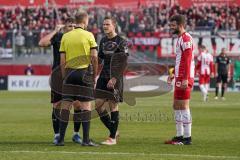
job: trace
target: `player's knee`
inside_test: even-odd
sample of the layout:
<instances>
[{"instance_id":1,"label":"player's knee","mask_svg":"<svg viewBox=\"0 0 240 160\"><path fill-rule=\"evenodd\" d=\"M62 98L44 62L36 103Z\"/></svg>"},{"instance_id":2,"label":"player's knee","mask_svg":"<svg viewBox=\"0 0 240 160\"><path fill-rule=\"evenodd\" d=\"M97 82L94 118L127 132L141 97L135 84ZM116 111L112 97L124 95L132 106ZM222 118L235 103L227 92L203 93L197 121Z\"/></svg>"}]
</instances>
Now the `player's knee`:
<instances>
[{"instance_id":1,"label":"player's knee","mask_svg":"<svg viewBox=\"0 0 240 160\"><path fill-rule=\"evenodd\" d=\"M80 102L81 108L82 110L86 110L90 111L91 109L91 102Z\"/></svg>"},{"instance_id":2,"label":"player's knee","mask_svg":"<svg viewBox=\"0 0 240 160\"><path fill-rule=\"evenodd\" d=\"M227 88L227 83L225 83L223 84L224 88Z\"/></svg>"},{"instance_id":3,"label":"player's knee","mask_svg":"<svg viewBox=\"0 0 240 160\"><path fill-rule=\"evenodd\" d=\"M60 108L66 110L70 110L72 106L72 102L68 101L61 101Z\"/></svg>"},{"instance_id":4,"label":"player's knee","mask_svg":"<svg viewBox=\"0 0 240 160\"><path fill-rule=\"evenodd\" d=\"M53 108L57 109L61 109L61 101L59 101L57 102L52 104Z\"/></svg>"},{"instance_id":5,"label":"player's knee","mask_svg":"<svg viewBox=\"0 0 240 160\"><path fill-rule=\"evenodd\" d=\"M76 110L80 110L81 109L81 105L80 101L76 100L78 101L74 101L72 105L73 105L75 111Z\"/></svg>"},{"instance_id":6,"label":"player's knee","mask_svg":"<svg viewBox=\"0 0 240 160\"><path fill-rule=\"evenodd\" d=\"M102 108L103 104L104 106L105 100L103 99L96 99L95 104L95 108Z\"/></svg>"},{"instance_id":7,"label":"player's knee","mask_svg":"<svg viewBox=\"0 0 240 160\"><path fill-rule=\"evenodd\" d=\"M109 101L109 106L112 112L117 111L118 111L118 103L117 103L113 101Z\"/></svg>"},{"instance_id":8,"label":"player's knee","mask_svg":"<svg viewBox=\"0 0 240 160\"><path fill-rule=\"evenodd\" d=\"M189 108L189 100L175 100L174 103L174 109L177 110L184 110Z\"/></svg>"}]
</instances>

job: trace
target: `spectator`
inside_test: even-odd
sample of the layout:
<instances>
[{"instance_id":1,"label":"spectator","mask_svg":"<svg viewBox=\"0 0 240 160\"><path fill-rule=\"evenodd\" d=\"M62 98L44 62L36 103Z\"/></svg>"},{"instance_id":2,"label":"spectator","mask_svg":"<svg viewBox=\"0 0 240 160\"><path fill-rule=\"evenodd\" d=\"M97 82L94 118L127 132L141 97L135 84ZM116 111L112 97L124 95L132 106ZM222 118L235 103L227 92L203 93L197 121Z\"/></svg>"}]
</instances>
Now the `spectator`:
<instances>
[{"instance_id":1,"label":"spectator","mask_svg":"<svg viewBox=\"0 0 240 160\"><path fill-rule=\"evenodd\" d=\"M23 51L22 53L25 41L25 37L23 36L21 31L19 32L18 32L15 38L15 44L16 48L15 53L19 56L23 53Z\"/></svg>"},{"instance_id":2,"label":"spectator","mask_svg":"<svg viewBox=\"0 0 240 160\"><path fill-rule=\"evenodd\" d=\"M165 4L158 6L142 6L135 10L126 10L107 8L89 8L89 31L93 32L96 38L98 37L101 27L103 19L106 15L114 17L118 20L119 32L141 32L164 31L168 30L168 22L169 17L175 14L182 14L188 17L187 22L187 28L191 30L201 29L200 30L206 29L210 31L214 34L219 30L240 30L240 6L223 6L192 6L191 8L185 9L178 6L168 6ZM12 41L14 30L22 30L22 34L25 39L24 47L26 47L27 54L29 55L33 52L33 48L37 43L41 36L49 31L54 29L56 22L64 20L69 16L73 16L76 12L77 8L64 7L56 9L50 7L46 8L45 7L29 8L15 7L17 8L10 8L0 9L0 18L1 22L0 27L0 47L6 48L6 43L10 41L11 46L13 44Z\"/></svg>"},{"instance_id":3,"label":"spectator","mask_svg":"<svg viewBox=\"0 0 240 160\"><path fill-rule=\"evenodd\" d=\"M31 64L28 64L27 69L26 67L24 71L25 75L26 75L30 76L34 74L34 71Z\"/></svg>"},{"instance_id":4,"label":"spectator","mask_svg":"<svg viewBox=\"0 0 240 160\"><path fill-rule=\"evenodd\" d=\"M26 52L27 56L31 55L33 51L34 43L34 39L33 32L34 31L30 30L28 32L27 31L25 36L26 38Z\"/></svg>"}]
</instances>

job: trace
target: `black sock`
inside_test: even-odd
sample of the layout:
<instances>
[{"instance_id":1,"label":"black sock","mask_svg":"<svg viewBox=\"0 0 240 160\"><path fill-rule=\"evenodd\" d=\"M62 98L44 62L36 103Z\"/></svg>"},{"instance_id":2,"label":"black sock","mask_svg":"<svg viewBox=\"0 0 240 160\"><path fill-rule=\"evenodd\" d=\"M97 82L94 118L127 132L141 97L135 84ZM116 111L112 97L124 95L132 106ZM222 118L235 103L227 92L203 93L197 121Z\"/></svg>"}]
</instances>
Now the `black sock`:
<instances>
[{"instance_id":1,"label":"black sock","mask_svg":"<svg viewBox=\"0 0 240 160\"><path fill-rule=\"evenodd\" d=\"M216 87L215 94L217 98L218 95L219 87Z\"/></svg>"},{"instance_id":2,"label":"black sock","mask_svg":"<svg viewBox=\"0 0 240 160\"><path fill-rule=\"evenodd\" d=\"M74 122L74 132L79 132L81 123L81 117L80 119L81 110L74 110L74 114L73 118Z\"/></svg>"},{"instance_id":3,"label":"black sock","mask_svg":"<svg viewBox=\"0 0 240 160\"><path fill-rule=\"evenodd\" d=\"M89 135L90 127L91 115L91 111L87 110L83 110L81 113L82 126L83 130L83 143L88 143L89 141Z\"/></svg>"},{"instance_id":4,"label":"black sock","mask_svg":"<svg viewBox=\"0 0 240 160\"><path fill-rule=\"evenodd\" d=\"M98 110L97 111L99 115L100 119L104 125L108 128L109 132L111 129L111 123L112 125L110 116L107 111L107 110L102 111Z\"/></svg>"},{"instance_id":5,"label":"black sock","mask_svg":"<svg viewBox=\"0 0 240 160\"><path fill-rule=\"evenodd\" d=\"M61 109L63 110L61 110L60 119L60 137L59 141L62 142L60 141L64 141L64 139L66 131L68 124L70 111L68 110Z\"/></svg>"},{"instance_id":6,"label":"black sock","mask_svg":"<svg viewBox=\"0 0 240 160\"><path fill-rule=\"evenodd\" d=\"M53 108L52 115L52 121L53 129L55 134L59 134L59 121L60 113L60 109Z\"/></svg>"},{"instance_id":7,"label":"black sock","mask_svg":"<svg viewBox=\"0 0 240 160\"><path fill-rule=\"evenodd\" d=\"M224 97L225 87L223 86L222 85L221 96Z\"/></svg>"},{"instance_id":8,"label":"black sock","mask_svg":"<svg viewBox=\"0 0 240 160\"><path fill-rule=\"evenodd\" d=\"M118 129L119 121L119 111L114 111L116 112L111 112L111 122L112 124L110 137L115 139L116 137L116 133Z\"/></svg>"}]
</instances>

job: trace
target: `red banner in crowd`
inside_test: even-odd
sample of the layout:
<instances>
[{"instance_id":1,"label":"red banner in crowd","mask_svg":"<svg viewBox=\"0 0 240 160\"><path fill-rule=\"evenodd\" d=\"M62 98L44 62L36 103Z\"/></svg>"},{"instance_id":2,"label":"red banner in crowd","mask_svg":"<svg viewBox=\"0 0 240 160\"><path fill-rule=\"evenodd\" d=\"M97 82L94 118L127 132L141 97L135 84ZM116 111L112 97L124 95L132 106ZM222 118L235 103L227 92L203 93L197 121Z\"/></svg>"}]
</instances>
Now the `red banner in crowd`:
<instances>
[{"instance_id":1,"label":"red banner in crowd","mask_svg":"<svg viewBox=\"0 0 240 160\"><path fill-rule=\"evenodd\" d=\"M236 5L240 5L240 0L178 0L179 5L180 5L184 8L188 8L194 5L194 6L201 5L230 5L228 6Z\"/></svg>"},{"instance_id":2,"label":"red banner in crowd","mask_svg":"<svg viewBox=\"0 0 240 160\"><path fill-rule=\"evenodd\" d=\"M18 5L25 6L41 6L51 4L62 6L71 5L95 5L100 6L117 7L132 8L136 8L140 6L141 5L149 5L156 4L156 5L164 3L167 4L172 1L166 0L16 0L0 0L0 6L14 6ZM180 5L185 8L191 7L193 5L211 4L222 5L233 5L235 4L240 5L240 0L176 0L179 4Z\"/></svg>"},{"instance_id":3,"label":"red banner in crowd","mask_svg":"<svg viewBox=\"0 0 240 160\"><path fill-rule=\"evenodd\" d=\"M63 6L68 5L90 5L94 3L96 1L94 0L17 0L19 1L13 0L0 0L0 5L5 6L15 6L19 5L24 6L35 6L52 5L50 4ZM104 1L106 2L106 0L98 0L99 2Z\"/></svg>"},{"instance_id":4,"label":"red banner in crowd","mask_svg":"<svg viewBox=\"0 0 240 160\"><path fill-rule=\"evenodd\" d=\"M167 33L159 33L149 32L143 33L139 32L141 33L128 33L128 37L132 42L133 45L131 49L146 52L144 51L149 51L153 53L157 50L157 55L159 58L162 57L167 57L174 56L174 52L177 40L177 38L173 38ZM222 48L226 48L228 50L228 54L232 56L238 56L240 52L240 40L238 36L234 36L235 31L230 33L231 37L217 36L212 37L211 34L206 31L202 31L204 32L191 32L192 37L193 35L194 43L194 54L198 55L198 45L205 45L209 52L213 54L215 56L219 54Z\"/></svg>"},{"instance_id":5,"label":"red banner in crowd","mask_svg":"<svg viewBox=\"0 0 240 160\"><path fill-rule=\"evenodd\" d=\"M50 5L52 4L61 6L72 5L95 5L100 6L117 7L132 8L136 8L140 6L138 5L148 5L155 4L168 3L168 0L17 0L19 1L13 0L0 0L0 6L15 6L19 5L24 6L37 6Z\"/></svg>"},{"instance_id":6,"label":"red banner in crowd","mask_svg":"<svg viewBox=\"0 0 240 160\"><path fill-rule=\"evenodd\" d=\"M33 6L42 5L44 4L46 0L0 0L0 6L15 6L19 5L24 6Z\"/></svg>"},{"instance_id":7,"label":"red banner in crowd","mask_svg":"<svg viewBox=\"0 0 240 160\"><path fill-rule=\"evenodd\" d=\"M26 74L24 72L27 67L27 65L0 65L0 76L11 75L22 75ZM51 72L51 66L47 65L33 65L32 67L34 71L34 75L49 75Z\"/></svg>"}]
</instances>

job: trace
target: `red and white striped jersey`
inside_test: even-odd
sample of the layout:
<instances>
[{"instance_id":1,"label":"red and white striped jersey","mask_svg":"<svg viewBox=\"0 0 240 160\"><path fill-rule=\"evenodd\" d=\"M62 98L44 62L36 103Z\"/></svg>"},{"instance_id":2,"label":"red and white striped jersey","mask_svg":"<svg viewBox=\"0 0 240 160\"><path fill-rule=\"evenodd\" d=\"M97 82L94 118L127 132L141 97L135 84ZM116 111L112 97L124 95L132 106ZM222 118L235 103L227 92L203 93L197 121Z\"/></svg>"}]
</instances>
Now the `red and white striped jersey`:
<instances>
[{"instance_id":1,"label":"red and white striped jersey","mask_svg":"<svg viewBox=\"0 0 240 160\"><path fill-rule=\"evenodd\" d=\"M199 72L199 74L204 75L210 75L211 72L213 72L213 57L210 53L206 52L201 52L197 59L198 61L198 63L197 67L196 67Z\"/></svg>"},{"instance_id":2,"label":"red and white striped jersey","mask_svg":"<svg viewBox=\"0 0 240 160\"><path fill-rule=\"evenodd\" d=\"M193 50L193 40L190 34L186 32L179 36L178 38L176 46L176 53L175 72L175 76L176 78L185 79L194 78L194 72L195 68Z\"/></svg>"}]
</instances>

